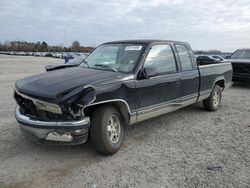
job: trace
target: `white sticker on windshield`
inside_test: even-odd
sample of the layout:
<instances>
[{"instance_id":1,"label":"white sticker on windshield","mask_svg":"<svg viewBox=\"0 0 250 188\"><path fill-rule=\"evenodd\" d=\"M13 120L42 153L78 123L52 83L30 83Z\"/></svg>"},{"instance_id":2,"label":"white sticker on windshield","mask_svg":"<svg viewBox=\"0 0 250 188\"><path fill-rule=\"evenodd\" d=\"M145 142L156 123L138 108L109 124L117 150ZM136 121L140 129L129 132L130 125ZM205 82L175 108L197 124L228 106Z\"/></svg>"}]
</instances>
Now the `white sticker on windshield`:
<instances>
[{"instance_id":1,"label":"white sticker on windshield","mask_svg":"<svg viewBox=\"0 0 250 188\"><path fill-rule=\"evenodd\" d=\"M133 50L141 50L142 46L127 46L125 49L126 51Z\"/></svg>"}]
</instances>

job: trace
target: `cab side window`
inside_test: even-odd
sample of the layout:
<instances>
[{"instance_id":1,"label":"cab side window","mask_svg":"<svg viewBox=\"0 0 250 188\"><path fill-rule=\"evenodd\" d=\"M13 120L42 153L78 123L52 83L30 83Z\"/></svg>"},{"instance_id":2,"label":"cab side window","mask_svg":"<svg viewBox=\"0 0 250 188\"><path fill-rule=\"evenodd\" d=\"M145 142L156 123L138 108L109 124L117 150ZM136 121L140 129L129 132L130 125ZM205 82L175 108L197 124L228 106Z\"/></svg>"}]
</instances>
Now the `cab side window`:
<instances>
[{"instance_id":1,"label":"cab side window","mask_svg":"<svg viewBox=\"0 0 250 188\"><path fill-rule=\"evenodd\" d=\"M170 73L172 73L177 72L176 63L172 49L170 45L161 44L157 45L153 45L145 61L144 66L145 68L149 67L154 68L158 71L159 74Z\"/></svg>"},{"instance_id":2,"label":"cab side window","mask_svg":"<svg viewBox=\"0 0 250 188\"><path fill-rule=\"evenodd\" d=\"M182 69L182 71L186 71L194 69L193 68L192 62L189 55L187 47L184 45L175 45L180 61Z\"/></svg>"}]
</instances>

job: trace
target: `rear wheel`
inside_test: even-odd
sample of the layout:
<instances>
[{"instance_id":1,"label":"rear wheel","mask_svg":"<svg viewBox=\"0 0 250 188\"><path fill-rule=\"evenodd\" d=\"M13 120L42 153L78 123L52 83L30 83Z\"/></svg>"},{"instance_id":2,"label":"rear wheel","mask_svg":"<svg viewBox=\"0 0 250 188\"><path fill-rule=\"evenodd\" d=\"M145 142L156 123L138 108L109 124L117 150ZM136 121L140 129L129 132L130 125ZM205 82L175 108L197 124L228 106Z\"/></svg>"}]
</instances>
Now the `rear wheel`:
<instances>
[{"instance_id":1,"label":"rear wheel","mask_svg":"<svg viewBox=\"0 0 250 188\"><path fill-rule=\"evenodd\" d=\"M110 155L113 154L118 151L122 144L123 140L123 123L120 112L112 105L106 105L98 108L94 113L91 120L90 135L92 143L96 150L101 153Z\"/></svg>"},{"instance_id":2,"label":"rear wheel","mask_svg":"<svg viewBox=\"0 0 250 188\"><path fill-rule=\"evenodd\" d=\"M209 111L216 111L219 107L222 97L222 89L219 85L215 85L210 95L207 99L203 101L204 108Z\"/></svg>"}]
</instances>

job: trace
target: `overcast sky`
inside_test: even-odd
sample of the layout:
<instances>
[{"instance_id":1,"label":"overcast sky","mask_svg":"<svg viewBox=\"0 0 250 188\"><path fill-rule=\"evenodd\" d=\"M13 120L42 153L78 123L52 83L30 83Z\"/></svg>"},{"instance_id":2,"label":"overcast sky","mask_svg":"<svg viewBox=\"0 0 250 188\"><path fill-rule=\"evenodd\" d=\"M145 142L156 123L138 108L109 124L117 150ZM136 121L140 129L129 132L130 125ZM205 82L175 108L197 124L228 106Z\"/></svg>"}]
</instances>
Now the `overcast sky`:
<instances>
[{"instance_id":1,"label":"overcast sky","mask_svg":"<svg viewBox=\"0 0 250 188\"><path fill-rule=\"evenodd\" d=\"M246 47L250 47L250 0L204 0L200 1L194 0L94 0L72 0L68 1L60 0L36 0L5 0L0 2L0 41L11 40L26 40L31 42L42 41L46 41L49 45L65 44L64 30L66 30L67 45L71 45L73 40L78 40L83 45L95 46L101 43L114 40L129 39L167 39L185 41L189 42L194 49L217 49L225 51L233 51L238 48Z\"/></svg>"}]
</instances>

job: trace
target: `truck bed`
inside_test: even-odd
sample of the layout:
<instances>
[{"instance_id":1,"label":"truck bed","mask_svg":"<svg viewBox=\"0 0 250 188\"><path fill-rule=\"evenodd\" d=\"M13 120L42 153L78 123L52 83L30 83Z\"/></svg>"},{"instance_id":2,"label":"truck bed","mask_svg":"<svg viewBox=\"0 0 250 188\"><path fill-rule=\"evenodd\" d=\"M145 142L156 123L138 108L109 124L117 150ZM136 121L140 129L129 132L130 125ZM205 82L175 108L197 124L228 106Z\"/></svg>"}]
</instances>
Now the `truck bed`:
<instances>
[{"instance_id":1,"label":"truck bed","mask_svg":"<svg viewBox=\"0 0 250 188\"><path fill-rule=\"evenodd\" d=\"M208 97L210 94L214 84L216 82L219 80L223 79L225 82L224 88L230 87L229 86L233 83L231 82L232 78L232 67L231 63L217 63L219 64L204 65L198 66L198 68L200 76L200 89L199 100L203 100L203 99Z\"/></svg>"}]
</instances>

